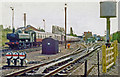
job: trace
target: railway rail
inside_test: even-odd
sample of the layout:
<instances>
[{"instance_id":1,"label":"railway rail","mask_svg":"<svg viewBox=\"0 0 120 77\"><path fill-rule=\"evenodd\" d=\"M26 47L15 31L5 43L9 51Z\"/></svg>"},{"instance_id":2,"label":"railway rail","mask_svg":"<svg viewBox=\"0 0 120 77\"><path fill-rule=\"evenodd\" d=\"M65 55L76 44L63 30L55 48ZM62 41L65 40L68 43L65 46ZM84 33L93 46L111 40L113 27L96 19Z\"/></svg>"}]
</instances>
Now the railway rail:
<instances>
[{"instance_id":1,"label":"railway rail","mask_svg":"<svg viewBox=\"0 0 120 77\"><path fill-rule=\"evenodd\" d=\"M8 77L15 76L24 74L25 73L38 68L42 66L48 65L49 64L60 60L72 55L76 53L75 52L77 53L75 54L79 53L75 51L79 51L80 49L80 47L74 51L73 52L73 53L68 54L53 60L51 60L47 62L41 64L37 64L33 66L25 68L26 69L19 70L15 72L8 74L5 76ZM82 49L80 52L83 51Z\"/></svg>"},{"instance_id":2,"label":"railway rail","mask_svg":"<svg viewBox=\"0 0 120 77\"><path fill-rule=\"evenodd\" d=\"M2 56L5 56L7 52L9 52L14 51L12 52L21 51L27 51L25 52L37 51L41 49L43 47L35 47L33 48L24 49L16 50L6 49L0 50L1 53L2 51Z\"/></svg>"},{"instance_id":3,"label":"railway rail","mask_svg":"<svg viewBox=\"0 0 120 77\"><path fill-rule=\"evenodd\" d=\"M59 67L57 69L50 71L44 75L44 77L48 77L54 75L59 72L59 75L60 75L60 73L63 73L63 74L61 74L61 75L66 74L68 70L69 70L74 67L77 63L82 63L82 60L88 57L90 54L92 54L94 51L98 50L100 48L100 46L89 52L88 53L84 54L74 59L74 60L70 61L69 62ZM68 69L66 72L66 69ZM68 67L70 67L68 68ZM70 69L69 68L70 68Z\"/></svg>"},{"instance_id":4,"label":"railway rail","mask_svg":"<svg viewBox=\"0 0 120 77\"><path fill-rule=\"evenodd\" d=\"M30 67L24 68L26 69L19 70L15 72L13 72L9 74L6 75L6 77L16 76L21 75L32 75L33 72L36 72L37 75L37 71L42 67L45 67L42 73L43 73L42 75L44 76L48 76L53 75L66 67L67 67L75 63L76 64L75 62L80 62L80 60L84 58L96 50L96 48L94 48L95 46L93 48L95 49L88 53L85 53L86 52L88 51L87 47L86 49L81 49L80 51L80 48L79 48L74 51L72 52L74 53L70 53L61 57L58 58L47 62L45 63L38 64ZM44 74L45 70L49 69L51 66L55 66L56 67L57 65L61 65L60 66L56 68L51 71L47 72L46 74L45 72ZM81 56L79 55L84 53L87 54L83 56Z\"/></svg>"},{"instance_id":5,"label":"railway rail","mask_svg":"<svg viewBox=\"0 0 120 77\"><path fill-rule=\"evenodd\" d=\"M33 47L31 48L20 49L13 49L5 48L1 50L0 51L1 52L3 52L14 51L22 50L35 48L40 48L38 47ZM40 45L40 47L41 47L41 46Z\"/></svg>"},{"instance_id":6,"label":"railway rail","mask_svg":"<svg viewBox=\"0 0 120 77\"><path fill-rule=\"evenodd\" d=\"M12 51L24 51L34 49L33 51L37 49L35 48L42 48L42 46L40 46L38 47L27 48L19 49L13 49L5 48L1 48L0 52L2 52L2 56L5 56L5 53Z\"/></svg>"}]
</instances>

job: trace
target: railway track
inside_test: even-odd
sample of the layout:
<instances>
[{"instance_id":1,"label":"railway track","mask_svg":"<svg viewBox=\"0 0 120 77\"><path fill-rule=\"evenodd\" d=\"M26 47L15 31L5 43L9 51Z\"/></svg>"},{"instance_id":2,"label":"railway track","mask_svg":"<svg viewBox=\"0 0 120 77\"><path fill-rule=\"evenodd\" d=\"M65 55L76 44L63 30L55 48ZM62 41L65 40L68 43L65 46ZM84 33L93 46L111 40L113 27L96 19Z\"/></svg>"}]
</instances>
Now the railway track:
<instances>
[{"instance_id":1,"label":"railway track","mask_svg":"<svg viewBox=\"0 0 120 77\"><path fill-rule=\"evenodd\" d=\"M42 47L32 47L34 48L30 48L17 50L5 49L0 50L1 53L2 51L2 56L5 56L7 52L14 51L12 52L20 51L24 51L28 52L40 50Z\"/></svg>"},{"instance_id":2,"label":"railway track","mask_svg":"<svg viewBox=\"0 0 120 77\"><path fill-rule=\"evenodd\" d=\"M43 47L41 46L37 47L35 47L22 49L13 49L5 48L1 48L0 52L2 52L2 56L5 56L5 53L12 51L35 51L40 49L41 48Z\"/></svg>"},{"instance_id":3,"label":"railway track","mask_svg":"<svg viewBox=\"0 0 120 77\"><path fill-rule=\"evenodd\" d=\"M58 68L51 71L51 70L47 73L45 73L44 77L48 77L54 75L69 75L66 73L69 73L70 69L71 69L76 65L79 63L82 64L82 63L87 57L95 51L99 49L100 47L100 46L91 51L87 53L77 57L71 61L70 61L67 63L61 66L58 66ZM55 65L55 67L56 67L56 66ZM84 60L83 60L83 59L84 59Z\"/></svg>"},{"instance_id":4,"label":"railway track","mask_svg":"<svg viewBox=\"0 0 120 77\"><path fill-rule=\"evenodd\" d=\"M28 67L24 69L20 70L17 71L6 75L6 77L17 76L17 75L21 75L25 73L30 72L32 70L39 69L37 68L42 67L51 63L53 63L60 60L65 58L74 54L75 54L79 53L75 51L79 51L81 49L79 48L74 51L72 52L74 53L70 53L61 57L57 58L58 59L51 60L47 62L39 64L33 65L35 66ZM82 49L80 52L83 51Z\"/></svg>"},{"instance_id":5,"label":"railway track","mask_svg":"<svg viewBox=\"0 0 120 77\"><path fill-rule=\"evenodd\" d=\"M13 72L9 74L6 75L6 77L16 76L21 75L27 76L31 75L35 75L40 74L40 70L41 71L41 75L46 77L47 76L55 75L55 74L59 72L63 69L65 69L65 68L70 66L71 64L72 66L76 64L76 62L81 63L81 59L85 58L86 57L90 54L92 53L99 48L100 48L100 45L97 49L94 45L92 48L94 49L92 51L91 49L89 53L87 48L85 49L81 49L80 51L80 48L79 48L74 51L72 52L74 53L70 53L68 54L53 60L49 61L45 63L38 64L30 67L24 68L26 69L19 70L15 72ZM82 55L83 54L85 55Z\"/></svg>"},{"instance_id":6,"label":"railway track","mask_svg":"<svg viewBox=\"0 0 120 77\"><path fill-rule=\"evenodd\" d=\"M4 52L13 51L23 50L35 48L40 48L38 47L33 47L31 48L20 49L13 49L5 48L1 50L0 51L0 52ZM40 47L41 47L41 46L40 45Z\"/></svg>"}]
</instances>

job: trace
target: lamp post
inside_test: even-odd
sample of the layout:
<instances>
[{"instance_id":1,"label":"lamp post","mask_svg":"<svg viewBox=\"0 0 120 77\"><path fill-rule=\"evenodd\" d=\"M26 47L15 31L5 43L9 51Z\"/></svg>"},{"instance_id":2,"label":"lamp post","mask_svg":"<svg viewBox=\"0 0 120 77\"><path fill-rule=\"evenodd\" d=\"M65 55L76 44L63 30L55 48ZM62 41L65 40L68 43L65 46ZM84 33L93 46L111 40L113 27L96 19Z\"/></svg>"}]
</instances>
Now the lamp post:
<instances>
[{"instance_id":1,"label":"lamp post","mask_svg":"<svg viewBox=\"0 0 120 77\"><path fill-rule=\"evenodd\" d=\"M10 7L12 11L12 22L13 34L15 32L14 25L14 7Z\"/></svg>"},{"instance_id":2,"label":"lamp post","mask_svg":"<svg viewBox=\"0 0 120 77\"><path fill-rule=\"evenodd\" d=\"M66 48L66 43L67 45L66 38L66 34L67 22L67 5L66 3L64 9L65 7L65 40L64 38L65 42L65 50Z\"/></svg>"},{"instance_id":3,"label":"lamp post","mask_svg":"<svg viewBox=\"0 0 120 77\"><path fill-rule=\"evenodd\" d=\"M45 19L43 19L44 25L44 32L45 30Z\"/></svg>"}]
</instances>

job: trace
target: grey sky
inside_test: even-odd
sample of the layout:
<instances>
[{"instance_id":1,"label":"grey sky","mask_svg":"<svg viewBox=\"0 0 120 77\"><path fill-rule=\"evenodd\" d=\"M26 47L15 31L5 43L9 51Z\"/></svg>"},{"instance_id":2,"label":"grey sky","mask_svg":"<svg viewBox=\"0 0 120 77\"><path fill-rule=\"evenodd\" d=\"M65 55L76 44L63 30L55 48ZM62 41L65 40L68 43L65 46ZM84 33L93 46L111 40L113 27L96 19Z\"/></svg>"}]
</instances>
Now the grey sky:
<instances>
[{"instance_id":1,"label":"grey sky","mask_svg":"<svg viewBox=\"0 0 120 77\"><path fill-rule=\"evenodd\" d=\"M59 2L55 1L57 2L6 2L2 3L2 23L0 23L1 24L5 25L3 26L7 26L11 25L11 18L12 12L10 8L12 5L15 9L15 28L22 27L23 25L23 13L26 12L27 14L27 24L29 24L37 28L39 27L43 28L43 23L42 19L45 19L46 21L46 31L51 32L52 26L52 25L56 25L59 26L64 27L64 6L65 2ZM106 27L106 20L105 18L101 18L99 17L100 13L100 8L99 1L87 2L74 2L70 1L72 2L66 2L68 3L67 14L67 33L69 33L70 26L71 27L73 27L74 33L78 34L79 35L83 35L81 34L85 31L92 31L92 32L97 34L104 35ZM116 32L118 29L118 25L117 18L111 18L111 33Z\"/></svg>"}]
</instances>

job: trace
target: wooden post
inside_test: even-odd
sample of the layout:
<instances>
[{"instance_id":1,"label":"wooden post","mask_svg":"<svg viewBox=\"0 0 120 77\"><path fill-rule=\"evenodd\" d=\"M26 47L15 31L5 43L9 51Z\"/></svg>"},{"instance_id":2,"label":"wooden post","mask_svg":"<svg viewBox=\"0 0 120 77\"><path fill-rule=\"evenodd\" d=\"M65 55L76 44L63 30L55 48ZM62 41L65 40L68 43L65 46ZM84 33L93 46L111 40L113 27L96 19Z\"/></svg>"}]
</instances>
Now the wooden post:
<instances>
[{"instance_id":1,"label":"wooden post","mask_svg":"<svg viewBox=\"0 0 120 77\"><path fill-rule=\"evenodd\" d=\"M98 59L97 57L98 61L98 77L100 77L99 65L99 51L98 51L97 55Z\"/></svg>"},{"instance_id":2,"label":"wooden post","mask_svg":"<svg viewBox=\"0 0 120 77\"><path fill-rule=\"evenodd\" d=\"M111 51L111 54L113 52L114 53L114 43L111 44L111 45L113 48ZM113 55L111 55L111 58L115 56ZM114 60L110 61L113 62L113 61Z\"/></svg>"},{"instance_id":3,"label":"wooden post","mask_svg":"<svg viewBox=\"0 0 120 77\"><path fill-rule=\"evenodd\" d=\"M87 77L87 60L85 60L85 70L84 77Z\"/></svg>"},{"instance_id":4,"label":"wooden post","mask_svg":"<svg viewBox=\"0 0 120 77\"><path fill-rule=\"evenodd\" d=\"M105 56L109 54L109 50L106 50L105 49L106 55ZM106 60L107 62L109 59L109 57L107 57ZM109 65L109 61L107 64L106 62L106 66ZM108 49L108 45L107 48ZM109 46L109 48L110 48L110 47Z\"/></svg>"},{"instance_id":5,"label":"wooden post","mask_svg":"<svg viewBox=\"0 0 120 77\"><path fill-rule=\"evenodd\" d=\"M106 46L104 44L102 47L102 63L103 73L106 73Z\"/></svg>"},{"instance_id":6,"label":"wooden post","mask_svg":"<svg viewBox=\"0 0 120 77\"><path fill-rule=\"evenodd\" d=\"M118 57L118 41L116 39L116 51Z\"/></svg>"},{"instance_id":7,"label":"wooden post","mask_svg":"<svg viewBox=\"0 0 120 77\"><path fill-rule=\"evenodd\" d=\"M113 50L114 54L114 63L115 65L116 55L116 45L114 40L114 46Z\"/></svg>"},{"instance_id":8,"label":"wooden post","mask_svg":"<svg viewBox=\"0 0 120 77\"><path fill-rule=\"evenodd\" d=\"M112 50L110 50L110 53L112 53ZM112 57L113 56L110 56L110 60ZM110 61L109 64L113 62L111 61ZM111 45L110 48L112 47Z\"/></svg>"}]
</instances>

